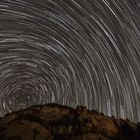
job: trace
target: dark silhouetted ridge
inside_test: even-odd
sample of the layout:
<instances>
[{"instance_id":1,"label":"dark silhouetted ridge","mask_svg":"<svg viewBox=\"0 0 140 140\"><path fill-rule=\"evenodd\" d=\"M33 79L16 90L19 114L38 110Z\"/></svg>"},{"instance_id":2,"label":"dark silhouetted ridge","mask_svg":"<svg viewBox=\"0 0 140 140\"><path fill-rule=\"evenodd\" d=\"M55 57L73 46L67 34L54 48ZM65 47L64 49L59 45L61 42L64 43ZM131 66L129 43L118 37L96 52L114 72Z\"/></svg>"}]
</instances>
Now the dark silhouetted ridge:
<instances>
[{"instance_id":1,"label":"dark silhouetted ridge","mask_svg":"<svg viewBox=\"0 0 140 140\"><path fill-rule=\"evenodd\" d=\"M75 109L71 108L71 107L55 104L45 104L47 105L36 106L32 106L28 108L14 112L10 114L5 115L4 117L0 119L0 140L140 140L140 125L138 122L137 124L129 121L129 120L118 119L114 119L114 117L111 118L104 115L93 110L94 111L87 110L85 107L79 106Z\"/></svg>"}]
</instances>

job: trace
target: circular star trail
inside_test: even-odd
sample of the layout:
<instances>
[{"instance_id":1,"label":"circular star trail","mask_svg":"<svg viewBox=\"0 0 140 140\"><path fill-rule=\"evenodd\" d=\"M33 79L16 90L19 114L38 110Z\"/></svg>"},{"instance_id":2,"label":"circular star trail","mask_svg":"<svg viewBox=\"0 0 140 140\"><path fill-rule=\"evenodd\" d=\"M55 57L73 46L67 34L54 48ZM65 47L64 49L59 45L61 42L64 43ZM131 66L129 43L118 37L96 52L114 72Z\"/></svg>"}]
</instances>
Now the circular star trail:
<instances>
[{"instance_id":1,"label":"circular star trail","mask_svg":"<svg viewBox=\"0 0 140 140\"><path fill-rule=\"evenodd\" d=\"M140 121L140 0L0 0L0 115L2 116L6 113L24 108L31 105L48 103L52 102L67 105L74 107L78 105L82 105L86 106L90 109L95 109L110 116L114 115L115 117L128 118L133 121Z\"/></svg>"}]
</instances>

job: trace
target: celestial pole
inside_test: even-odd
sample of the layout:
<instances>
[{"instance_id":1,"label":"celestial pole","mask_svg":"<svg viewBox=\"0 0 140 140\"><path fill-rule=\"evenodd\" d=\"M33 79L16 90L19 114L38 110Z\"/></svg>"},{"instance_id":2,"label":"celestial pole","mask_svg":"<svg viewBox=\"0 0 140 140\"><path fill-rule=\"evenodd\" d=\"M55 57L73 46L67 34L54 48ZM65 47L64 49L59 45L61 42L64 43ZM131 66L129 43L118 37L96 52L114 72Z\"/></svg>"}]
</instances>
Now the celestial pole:
<instances>
[{"instance_id":1,"label":"celestial pole","mask_svg":"<svg viewBox=\"0 0 140 140\"><path fill-rule=\"evenodd\" d=\"M35 104L56 103L67 105L74 107L78 105L83 105L90 109L94 109L109 116L114 116L117 118L127 118L135 122L140 121L140 0L0 0L0 115L2 116L9 112L18 110Z\"/></svg>"}]
</instances>

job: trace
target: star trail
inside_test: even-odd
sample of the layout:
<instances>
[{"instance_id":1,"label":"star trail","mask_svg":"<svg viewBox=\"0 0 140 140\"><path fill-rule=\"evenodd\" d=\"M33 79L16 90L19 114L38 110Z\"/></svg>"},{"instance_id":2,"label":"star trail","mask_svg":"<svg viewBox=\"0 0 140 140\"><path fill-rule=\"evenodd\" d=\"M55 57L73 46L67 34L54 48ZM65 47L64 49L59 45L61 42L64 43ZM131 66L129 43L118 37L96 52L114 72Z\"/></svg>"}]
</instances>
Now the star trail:
<instances>
[{"instance_id":1,"label":"star trail","mask_svg":"<svg viewBox=\"0 0 140 140\"><path fill-rule=\"evenodd\" d=\"M57 103L74 107L78 105L83 105L90 109L94 109L109 116L114 116L117 118L127 118L135 122L140 121L140 0L0 0L0 115L2 116L9 112L18 110L32 105L50 103Z\"/></svg>"}]
</instances>

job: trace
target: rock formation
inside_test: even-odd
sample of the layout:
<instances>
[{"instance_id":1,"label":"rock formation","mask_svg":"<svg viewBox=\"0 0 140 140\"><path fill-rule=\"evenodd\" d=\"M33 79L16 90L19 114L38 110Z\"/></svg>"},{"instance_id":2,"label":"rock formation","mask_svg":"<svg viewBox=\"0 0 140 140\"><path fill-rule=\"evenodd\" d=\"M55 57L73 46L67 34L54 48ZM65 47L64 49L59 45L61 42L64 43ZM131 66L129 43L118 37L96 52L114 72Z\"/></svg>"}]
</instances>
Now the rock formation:
<instances>
[{"instance_id":1,"label":"rock formation","mask_svg":"<svg viewBox=\"0 0 140 140\"><path fill-rule=\"evenodd\" d=\"M90 111L88 110L84 107L80 106L75 109L69 107L56 104L45 104L47 105L37 106L33 106L7 115L0 119L0 140L140 140L140 124L131 122L128 120L118 119L108 117L95 111Z\"/></svg>"}]
</instances>

